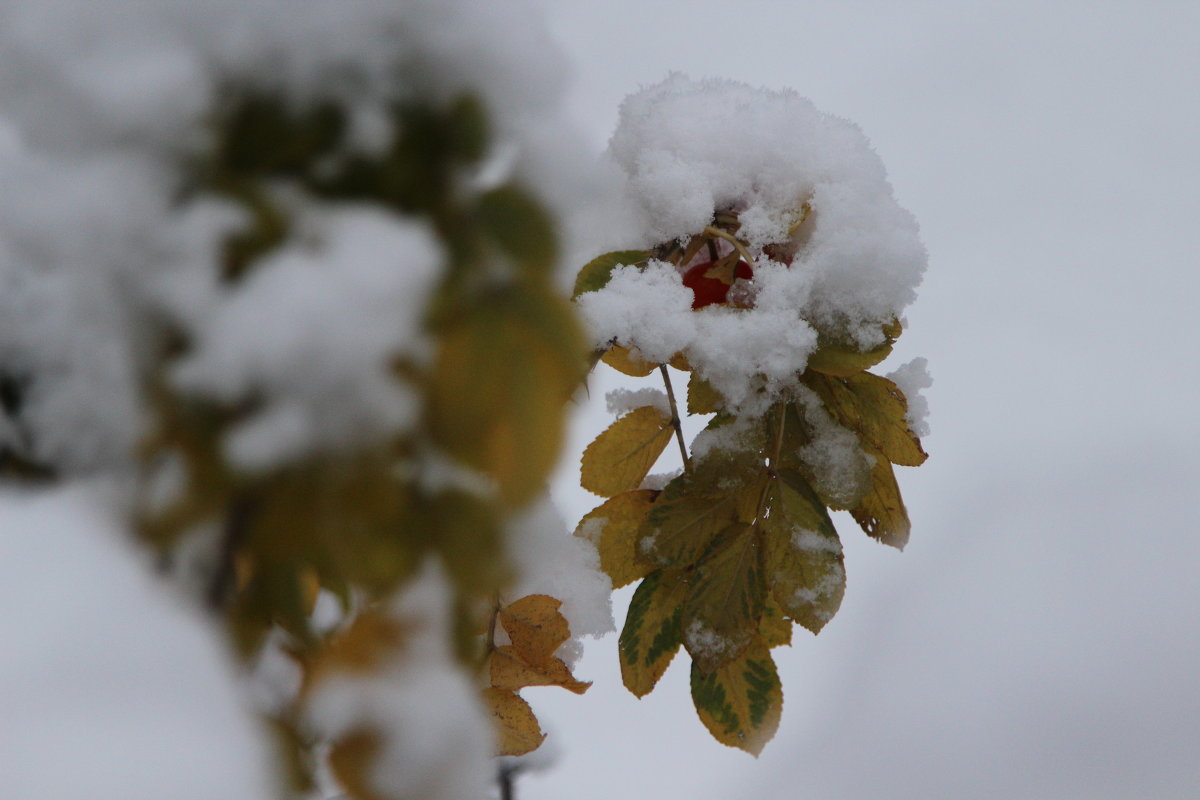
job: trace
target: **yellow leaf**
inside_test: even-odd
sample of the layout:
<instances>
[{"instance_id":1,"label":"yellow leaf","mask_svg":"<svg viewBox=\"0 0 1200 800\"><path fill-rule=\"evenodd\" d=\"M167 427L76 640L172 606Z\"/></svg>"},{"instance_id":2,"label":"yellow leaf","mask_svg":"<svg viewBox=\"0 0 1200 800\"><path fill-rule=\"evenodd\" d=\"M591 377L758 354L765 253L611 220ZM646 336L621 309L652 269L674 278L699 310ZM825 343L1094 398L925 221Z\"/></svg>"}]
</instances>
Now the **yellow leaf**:
<instances>
[{"instance_id":1,"label":"yellow leaf","mask_svg":"<svg viewBox=\"0 0 1200 800\"><path fill-rule=\"evenodd\" d=\"M919 466L928 458L919 441L909 428L907 420L907 400L893 381L865 372L843 378L815 376L808 383L821 397L827 409L843 426L855 431L868 443L879 451L893 463L906 466Z\"/></svg>"},{"instance_id":2,"label":"yellow leaf","mask_svg":"<svg viewBox=\"0 0 1200 800\"><path fill-rule=\"evenodd\" d=\"M673 432L669 416L657 408L646 406L634 410L618 419L603 432L585 449L581 463L581 486L600 496L609 497L638 488L671 439Z\"/></svg>"},{"instance_id":3,"label":"yellow leaf","mask_svg":"<svg viewBox=\"0 0 1200 800\"><path fill-rule=\"evenodd\" d=\"M639 585L631 601L619 639L619 654L623 683L635 696L642 697L652 690L665 671L681 644L680 619L688 588L679 571L658 570L647 576Z\"/></svg>"},{"instance_id":4,"label":"yellow leaf","mask_svg":"<svg viewBox=\"0 0 1200 800\"><path fill-rule=\"evenodd\" d=\"M614 344L600 359L616 370L632 377L646 377L658 368L658 364L645 360L633 351L623 346Z\"/></svg>"},{"instance_id":5,"label":"yellow leaf","mask_svg":"<svg viewBox=\"0 0 1200 800\"><path fill-rule=\"evenodd\" d=\"M850 513L867 534L885 544L901 549L908 543L911 526L891 464L882 454L864 445L864 450L877 459L871 473L871 488L855 508L850 509Z\"/></svg>"},{"instance_id":6,"label":"yellow leaf","mask_svg":"<svg viewBox=\"0 0 1200 800\"><path fill-rule=\"evenodd\" d=\"M639 532L635 556L655 566L690 566L698 560L718 533L743 517L746 504L742 502L743 487L737 480L744 477L731 464L722 469L725 459L715 459L701 463L693 462L693 471L673 480L656 499Z\"/></svg>"},{"instance_id":7,"label":"yellow leaf","mask_svg":"<svg viewBox=\"0 0 1200 800\"><path fill-rule=\"evenodd\" d=\"M892 352L893 343L889 341L878 347L864 352L851 347L832 342L821 344L815 352L810 355L807 365L809 369L824 374L839 377L850 376L866 370L881 362Z\"/></svg>"},{"instance_id":8,"label":"yellow leaf","mask_svg":"<svg viewBox=\"0 0 1200 800\"><path fill-rule=\"evenodd\" d=\"M329 756L330 769L348 796L354 800L388 800L385 796L375 791L370 784L373 763L382 749L382 744L376 732L360 728L352 731L334 743Z\"/></svg>"},{"instance_id":9,"label":"yellow leaf","mask_svg":"<svg viewBox=\"0 0 1200 800\"><path fill-rule=\"evenodd\" d=\"M568 622L559 611L561 601L546 595L537 594L526 596L501 609L497 615L498 620L507 633L514 647L528 663L535 664L550 659L561 644L569 638L570 634Z\"/></svg>"},{"instance_id":10,"label":"yellow leaf","mask_svg":"<svg viewBox=\"0 0 1200 800\"><path fill-rule=\"evenodd\" d=\"M512 646L502 646L495 649L489 656L489 670L491 686L496 689L518 690L528 686L560 686L577 694L582 694L591 686L591 682L582 682L575 679L566 663L558 658L554 657L531 664L522 657L522 653Z\"/></svg>"},{"instance_id":11,"label":"yellow leaf","mask_svg":"<svg viewBox=\"0 0 1200 800\"><path fill-rule=\"evenodd\" d=\"M719 412L724 404L724 399L712 385L694 372L690 376L688 385L687 408L689 414L706 414Z\"/></svg>"},{"instance_id":12,"label":"yellow leaf","mask_svg":"<svg viewBox=\"0 0 1200 800\"><path fill-rule=\"evenodd\" d=\"M636 547L640 529L648 515L652 505L659 492L655 490L635 490L614 496L582 518L574 534L594 543L599 555L601 570L609 576L615 588L619 588L646 576L649 570L644 561L637 557Z\"/></svg>"},{"instance_id":13,"label":"yellow leaf","mask_svg":"<svg viewBox=\"0 0 1200 800\"><path fill-rule=\"evenodd\" d=\"M496 727L498 739L498 755L507 756L517 756L525 754L537 748L545 737L536 718L528 704L512 691L488 688L482 692L484 702L492 716Z\"/></svg>"},{"instance_id":14,"label":"yellow leaf","mask_svg":"<svg viewBox=\"0 0 1200 800\"><path fill-rule=\"evenodd\" d=\"M766 580L773 597L785 614L814 633L818 633L839 609L845 590L845 574L840 540L823 504L801 476L792 471L784 471L772 485L771 514L763 521Z\"/></svg>"},{"instance_id":15,"label":"yellow leaf","mask_svg":"<svg viewBox=\"0 0 1200 800\"><path fill-rule=\"evenodd\" d=\"M728 746L738 748L757 756L776 732L781 718L783 697L776 668L766 644L756 640L736 659L706 673L694 662L691 674L691 694L699 717L717 741Z\"/></svg>"},{"instance_id":16,"label":"yellow leaf","mask_svg":"<svg viewBox=\"0 0 1200 800\"><path fill-rule=\"evenodd\" d=\"M738 657L755 638L763 611L766 595L759 535L753 526L737 523L724 530L719 539L698 564L689 581L689 591L681 621L683 642L696 665L706 674Z\"/></svg>"},{"instance_id":17,"label":"yellow leaf","mask_svg":"<svg viewBox=\"0 0 1200 800\"><path fill-rule=\"evenodd\" d=\"M682 352L676 352L668 362L669 366L683 372L690 372L692 368L686 354Z\"/></svg>"}]
</instances>

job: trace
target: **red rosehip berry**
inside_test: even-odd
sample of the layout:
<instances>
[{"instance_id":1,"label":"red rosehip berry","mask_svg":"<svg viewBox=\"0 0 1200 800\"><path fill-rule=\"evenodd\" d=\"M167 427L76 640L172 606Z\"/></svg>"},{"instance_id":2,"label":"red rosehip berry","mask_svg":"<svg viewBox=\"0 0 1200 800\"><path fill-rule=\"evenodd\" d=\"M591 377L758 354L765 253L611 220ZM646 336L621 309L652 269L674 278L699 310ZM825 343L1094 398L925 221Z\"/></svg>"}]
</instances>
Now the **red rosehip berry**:
<instances>
[{"instance_id":1,"label":"red rosehip berry","mask_svg":"<svg viewBox=\"0 0 1200 800\"><path fill-rule=\"evenodd\" d=\"M716 303L725 303L733 279L750 279L753 273L749 264L743 260L738 260L731 276L729 267L715 269L717 262L707 261L693 265L686 270L682 279L684 285L692 289L694 297L692 306L693 310Z\"/></svg>"}]
</instances>

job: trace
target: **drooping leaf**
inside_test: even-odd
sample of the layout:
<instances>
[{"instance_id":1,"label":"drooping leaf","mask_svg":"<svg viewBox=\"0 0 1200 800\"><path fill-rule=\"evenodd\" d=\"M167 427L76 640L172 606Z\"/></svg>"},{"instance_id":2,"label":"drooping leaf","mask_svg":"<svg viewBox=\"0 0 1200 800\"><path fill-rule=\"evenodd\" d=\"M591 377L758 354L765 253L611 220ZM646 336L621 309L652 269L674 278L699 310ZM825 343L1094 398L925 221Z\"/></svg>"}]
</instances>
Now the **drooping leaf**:
<instances>
[{"instance_id":1,"label":"drooping leaf","mask_svg":"<svg viewBox=\"0 0 1200 800\"><path fill-rule=\"evenodd\" d=\"M547 478L558 457L563 434L564 406L579 382L586 354L579 327L566 301L551 295L507 288L483 298L446 325L433 371L430 389L430 429L441 446L466 465L484 473L495 482L503 499L513 506L523 505L543 490Z\"/></svg>"},{"instance_id":2,"label":"drooping leaf","mask_svg":"<svg viewBox=\"0 0 1200 800\"><path fill-rule=\"evenodd\" d=\"M593 542L599 555L601 570L609 576L615 588L619 588L646 576L649 569L644 560L638 558L636 549L639 533L659 492L655 490L635 490L614 496L582 518L574 534Z\"/></svg>"},{"instance_id":3,"label":"drooping leaf","mask_svg":"<svg viewBox=\"0 0 1200 800\"><path fill-rule=\"evenodd\" d=\"M755 639L763 611L767 592L763 574L759 532L751 525L736 523L723 530L719 539L700 561L689 580L689 591L681 621L683 643L701 671L707 673L736 658Z\"/></svg>"},{"instance_id":4,"label":"drooping leaf","mask_svg":"<svg viewBox=\"0 0 1200 800\"><path fill-rule=\"evenodd\" d=\"M670 417L657 407L645 406L634 410L618 419L603 432L585 449L581 464L581 486L600 496L609 497L638 488L674 434Z\"/></svg>"},{"instance_id":5,"label":"drooping leaf","mask_svg":"<svg viewBox=\"0 0 1200 800\"><path fill-rule=\"evenodd\" d=\"M691 674L691 691L694 704L700 719L717 741L728 746L738 748L757 756L776 732L781 717L783 700L782 691L776 668L768 648L760 641L754 641L738 658L706 673L694 662Z\"/></svg>"},{"instance_id":6,"label":"drooping leaf","mask_svg":"<svg viewBox=\"0 0 1200 800\"><path fill-rule=\"evenodd\" d=\"M545 738L537 719L527 702L512 691L492 688L485 688L482 693L484 703L491 714L497 730L497 754L504 756L516 756L523 755L537 748Z\"/></svg>"},{"instance_id":7,"label":"drooping leaf","mask_svg":"<svg viewBox=\"0 0 1200 800\"><path fill-rule=\"evenodd\" d=\"M508 635L513 645L525 660L534 664L550 659L562 643L570 637L569 624L559 610L562 601L547 595L535 594L520 598L497 612L497 619Z\"/></svg>"},{"instance_id":8,"label":"drooping leaf","mask_svg":"<svg viewBox=\"0 0 1200 800\"><path fill-rule=\"evenodd\" d=\"M855 431L869 444L879 451L893 463L906 466L919 466L928 458L919 441L909 428L907 420L907 400L893 381L865 372L843 378L816 376L807 382L820 396L829 412L845 427Z\"/></svg>"},{"instance_id":9,"label":"drooping leaf","mask_svg":"<svg viewBox=\"0 0 1200 800\"><path fill-rule=\"evenodd\" d=\"M582 694L591 686L591 682L582 682L575 679L566 663L556 657L540 659L535 663L526 660L524 653L516 647L507 645L496 648L489 656L489 674L492 688L516 691L527 686L560 686L577 694Z\"/></svg>"},{"instance_id":10,"label":"drooping leaf","mask_svg":"<svg viewBox=\"0 0 1200 800\"><path fill-rule=\"evenodd\" d=\"M716 413L721 410L724 405L724 399L716 389L707 381L700 377L697 373L693 372L689 377L687 401L687 410L689 414L703 414Z\"/></svg>"},{"instance_id":11,"label":"drooping leaf","mask_svg":"<svg viewBox=\"0 0 1200 800\"><path fill-rule=\"evenodd\" d=\"M876 462L871 472L871 488L855 508L850 509L850 513L867 534L885 544L901 549L907 544L911 526L894 474L891 463L879 452L864 446L869 454L875 456Z\"/></svg>"},{"instance_id":12,"label":"drooping leaf","mask_svg":"<svg viewBox=\"0 0 1200 800\"><path fill-rule=\"evenodd\" d=\"M772 513L763 523L766 579L774 599L785 614L815 634L834 616L840 606L845 588L845 574L840 541L824 505L800 475L786 469L772 487Z\"/></svg>"},{"instance_id":13,"label":"drooping leaf","mask_svg":"<svg viewBox=\"0 0 1200 800\"><path fill-rule=\"evenodd\" d=\"M683 604L689 587L677 570L657 570L646 577L638 586L631 601L624 626L619 638L619 654L623 683L630 692L639 697L646 695L654 688L681 645L680 622Z\"/></svg>"},{"instance_id":14,"label":"drooping leaf","mask_svg":"<svg viewBox=\"0 0 1200 800\"><path fill-rule=\"evenodd\" d=\"M853 347L834 342L826 342L819 345L817 350L810 355L807 364L809 369L827 375L838 377L846 377L867 370L884 360L892 352L893 344L889 341L868 351L859 351Z\"/></svg>"},{"instance_id":15,"label":"drooping leaf","mask_svg":"<svg viewBox=\"0 0 1200 800\"><path fill-rule=\"evenodd\" d=\"M634 377L646 377L658 368L658 364L646 360L630 349L620 345L614 344L602 355L601 360L611 367L624 374Z\"/></svg>"},{"instance_id":16,"label":"drooping leaf","mask_svg":"<svg viewBox=\"0 0 1200 800\"><path fill-rule=\"evenodd\" d=\"M652 256L650 251L617 251L604 254L595 258L582 267L577 275L572 296L572 300L584 293L604 288L610 280L612 271L618 266L643 264Z\"/></svg>"}]
</instances>

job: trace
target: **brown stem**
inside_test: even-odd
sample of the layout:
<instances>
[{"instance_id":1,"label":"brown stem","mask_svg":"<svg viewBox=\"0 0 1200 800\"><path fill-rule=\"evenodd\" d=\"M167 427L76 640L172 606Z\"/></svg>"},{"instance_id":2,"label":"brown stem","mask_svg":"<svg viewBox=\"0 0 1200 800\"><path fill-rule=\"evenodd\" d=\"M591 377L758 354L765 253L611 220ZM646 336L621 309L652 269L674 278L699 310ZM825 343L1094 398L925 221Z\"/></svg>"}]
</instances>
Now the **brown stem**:
<instances>
[{"instance_id":1,"label":"brown stem","mask_svg":"<svg viewBox=\"0 0 1200 800\"><path fill-rule=\"evenodd\" d=\"M687 451L683 436L681 422L673 389L666 364L660 364L659 368L665 384L671 415L670 423L673 427L682 458L685 471L690 471L691 463Z\"/></svg>"}]
</instances>

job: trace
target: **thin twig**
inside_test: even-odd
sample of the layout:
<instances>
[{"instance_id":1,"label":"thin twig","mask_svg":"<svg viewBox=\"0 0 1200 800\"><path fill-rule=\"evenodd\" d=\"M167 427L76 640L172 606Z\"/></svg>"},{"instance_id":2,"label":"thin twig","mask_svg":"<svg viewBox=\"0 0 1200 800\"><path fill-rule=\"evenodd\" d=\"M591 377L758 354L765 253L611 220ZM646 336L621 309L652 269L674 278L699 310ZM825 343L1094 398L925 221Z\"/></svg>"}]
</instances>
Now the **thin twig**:
<instances>
[{"instance_id":1,"label":"thin twig","mask_svg":"<svg viewBox=\"0 0 1200 800\"><path fill-rule=\"evenodd\" d=\"M753 264L754 260L742 242L731 234L718 228L712 226L708 226L703 230L706 235L718 237L730 242L745 261L749 264Z\"/></svg>"},{"instance_id":2,"label":"thin twig","mask_svg":"<svg viewBox=\"0 0 1200 800\"><path fill-rule=\"evenodd\" d=\"M685 471L690 471L691 464L684 440L679 413L672 385L666 364L660 364L659 368L665 384L671 415L670 423L674 429L676 438L681 454Z\"/></svg>"}]
</instances>

